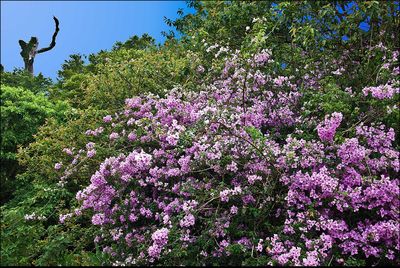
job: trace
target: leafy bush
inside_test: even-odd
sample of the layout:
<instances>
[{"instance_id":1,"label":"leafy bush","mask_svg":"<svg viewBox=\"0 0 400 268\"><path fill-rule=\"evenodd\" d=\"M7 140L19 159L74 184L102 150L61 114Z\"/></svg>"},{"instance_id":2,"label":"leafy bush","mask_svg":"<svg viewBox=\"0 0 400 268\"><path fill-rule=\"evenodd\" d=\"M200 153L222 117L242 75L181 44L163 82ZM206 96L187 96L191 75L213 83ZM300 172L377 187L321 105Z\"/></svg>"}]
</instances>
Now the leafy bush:
<instances>
[{"instance_id":1,"label":"leafy bush","mask_svg":"<svg viewBox=\"0 0 400 268\"><path fill-rule=\"evenodd\" d=\"M68 108L67 104L59 101L55 103L49 101L44 94L36 94L27 89L5 86L1 86L1 98L0 102L1 110L1 134L0 161L2 169L1 174L2 190L1 194L2 198L2 203L8 198L14 187L15 177L18 171L18 167L16 158L17 146L23 146L34 140L32 135L36 134L40 125L44 124L46 119L50 117L58 118L59 123L63 117Z\"/></svg>"}]
</instances>

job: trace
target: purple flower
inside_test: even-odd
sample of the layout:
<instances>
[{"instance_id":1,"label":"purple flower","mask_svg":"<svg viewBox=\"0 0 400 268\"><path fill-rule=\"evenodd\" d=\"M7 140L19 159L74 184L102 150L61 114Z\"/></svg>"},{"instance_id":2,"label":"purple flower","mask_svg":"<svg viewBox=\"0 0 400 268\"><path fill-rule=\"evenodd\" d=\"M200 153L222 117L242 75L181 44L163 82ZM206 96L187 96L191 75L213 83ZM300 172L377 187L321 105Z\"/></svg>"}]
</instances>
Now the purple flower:
<instances>
[{"instance_id":1,"label":"purple flower","mask_svg":"<svg viewBox=\"0 0 400 268\"><path fill-rule=\"evenodd\" d=\"M55 170L57 170L61 169L62 165L62 163L56 163L54 167Z\"/></svg>"},{"instance_id":2,"label":"purple flower","mask_svg":"<svg viewBox=\"0 0 400 268\"><path fill-rule=\"evenodd\" d=\"M234 215L236 215L238 211L238 208L236 206L232 206L230 210L230 213Z\"/></svg>"},{"instance_id":3,"label":"purple flower","mask_svg":"<svg viewBox=\"0 0 400 268\"><path fill-rule=\"evenodd\" d=\"M89 158L93 158L91 157L95 156L96 152L96 150L92 149L93 150L89 150L87 153L87 157Z\"/></svg>"},{"instance_id":4,"label":"purple flower","mask_svg":"<svg viewBox=\"0 0 400 268\"><path fill-rule=\"evenodd\" d=\"M114 140L118 138L119 138L119 134L115 132L114 132L110 134L109 138L110 140Z\"/></svg>"},{"instance_id":5,"label":"purple flower","mask_svg":"<svg viewBox=\"0 0 400 268\"><path fill-rule=\"evenodd\" d=\"M183 219L180 222L180 226L183 227L189 227L194 225L195 223L195 217L191 214L187 214L189 215L185 215Z\"/></svg>"},{"instance_id":6,"label":"purple flower","mask_svg":"<svg viewBox=\"0 0 400 268\"><path fill-rule=\"evenodd\" d=\"M319 136L322 141L332 142L337 129L341 122L343 117L341 113L336 112L331 115L325 117L325 121L317 126L317 131Z\"/></svg>"},{"instance_id":7,"label":"purple flower","mask_svg":"<svg viewBox=\"0 0 400 268\"><path fill-rule=\"evenodd\" d=\"M86 144L86 149L89 150L94 148L95 144L96 143L90 142Z\"/></svg>"},{"instance_id":8,"label":"purple flower","mask_svg":"<svg viewBox=\"0 0 400 268\"><path fill-rule=\"evenodd\" d=\"M110 115L106 115L108 116L103 117L103 121L106 123L108 123L112 121L112 116Z\"/></svg>"},{"instance_id":9,"label":"purple flower","mask_svg":"<svg viewBox=\"0 0 400 268\"><path fill-rule=\"evenodd\" d=\"M105 218L104 214L100 213L93 215L92 220L92 224L97 225L103 225L105 222Z\"/></svg>"},{"instance_id":10,"label":"purple flower","mask_svg":"<svg viewBox=\"0 0 400 268\"><path fill-rule=\"evenodd\" d=\"M63 151L64 152L69 155L73 155L73 154L72 150L68 148L64 148Z\"/></svg>"},{"instance_id":11,"label":"purple flower","mask_svg":"<svg viewBox=\"0 0 400 268\"><path fill-rule=\"evenodd\" d=\"M334 144L335 137L344 117L339 111L328 115L320 122L304 113L301 105L308 99L302 96L307 90L323 92L320 83L324 77L342 66L346 55L333 60L331 70L324 70L318 61L305 66L304 88L300 91L297 85L303 84L301 77L279 76L262 66L273 61L270 51L265 50L242 60L241 53L223 49L216 53L223 52L227 58L221 74L198 91L173 89L161 97L149 94L140 98L126 99L124 108L103 120L118 128L118 132L107 133L102 127L87 133L100 136L94 140L118 139L118 143L110 142L110 155L93 171L91 165L82 167L84 150L90 158L96 153L94 142L90 142L80 150L74 160L75 165L69 165L60 180L64 185L68 176L91 171L90 184L75 195L80 205L79 214L91 216L105 250L111 254L116 263L137 264L153 263L176 246L196 255L201 264L207 256L218 258L229 257L228 245L241 244L244 251L269 258L277 265L320 265L328 263L332 256L340 256L345 264L350 257L378 259L393 264L399 247L399 181L396 175L400 168L396 130L374 124L379 118L368 118L368 125L358 124L353 131L340 133L344 140ZM365 88L366 95L389 96L390 87L378 89ZM258 221L271 220L274 228L268 231L263 224L246 224L246 218ZM393 106L393 101L385 96L385 102L378 106L361 96L372 109L381 107L384 113L386 104ZM204 241L212 241L203 252L191 252ZM346 96L359 99L360 88L354 87ZM138 245L145 246L139 251L131 250ZM173 242L172 248L167 248L168 242ZM314 128L317 123L317 136ZM271 230L275 232L266 237Z\"/></svg>"},{"instance_id":12,"label":"purple flower","mask_svg":"<svg viewBox=\"0 0 400 268\"><path fill-rule=\"evenodd\" d=\"M202 73L205 71L205 68L201 65L200 64L197 68L197 72L201 74Z\"/></svg>"},{"instance_id":13,"label":"purple flower","mask_svg":"<svg viewBox=\"0 0 400 268\"><path fill-rule=\"evenodd\" d=\"M132 133L129 133L128 137L129 141L133 141L136 140L137 137L135 133L134 132L130 132Z\"/></svg>"}]
</instances>

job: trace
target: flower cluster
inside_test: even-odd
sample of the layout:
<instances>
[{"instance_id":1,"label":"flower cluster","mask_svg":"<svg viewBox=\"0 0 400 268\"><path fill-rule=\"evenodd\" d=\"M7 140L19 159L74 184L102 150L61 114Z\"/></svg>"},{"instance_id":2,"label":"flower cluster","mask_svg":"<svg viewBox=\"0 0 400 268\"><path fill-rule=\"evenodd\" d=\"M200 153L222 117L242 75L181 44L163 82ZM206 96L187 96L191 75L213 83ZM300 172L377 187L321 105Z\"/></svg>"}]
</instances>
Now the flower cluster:
<instances>
[{"instance_id":1,"label":"flower cluster","mask_svg":"<svg viewBox=\"0 0 400 268\"><path fill-rule=\"evenodd\" d=\"M395 176L399 169L399 152L392 146L395 139L394 130L379 126L357 126L355 135L339 141L334 136L344 116L339 111L326 116L317 126L318 137L302 139L290 134L303 122L298 108L302 95L291 77L268 75L262 69L272 62L270 51L265 50L243 61L235 52L227 60L219 78L198 92L184 93L179 89L173 90L163 98L151 95L127 99L123 111L103 118L104 125L101 129L109 144L121 153L107 157L92 174L89 185L75 195L81 205L74 215L87 214L100 233L94 241L118 263L147 264L201 248L199 252L191 252L204 264L210 259L230 256L233 248L240 247L242 251L260 256L266 255L275 263L282 265L322 265L332 259L338 264L348 257L357 255L393 260L399 251L399 181ZM93 157L98 142L86 144L86 158ZM67 180L70 169L66 168L63 181ZM63 221L73 214L59 217ZM100 132L89 130L95 137ZM231 53L224 49L224 54Z\"/></svg>"},{"instance_id":2,"label":"flower cluster","mask_svg":"<svg viewBox=\"0 0 400 268\"><path fill-rule=\"evenodd\" d=\"M24 215L25 222L26 221L36 221L34 220L42 221L47 219L46 216L42 215L36 215L36 214L34 211L32 214L28 214Z\"/></svg>"},{"instance_id":3,"label":"flower cluster","mask_svg":"<svg viewBox=\"0 0 400 268\"><path fill-rule=\"evenodd\" d=\"M153 244L149 247L148 252L149 256L152 258L159 258L161 252L163 248L168 242L168 237L169 231L167 228L163 228L154 232L151 237L153 241Z\"/></svg>"},{"instance_id":4,"label":"flower cluster","mask_svg":"<svg viewBox=\"0 0 400 268\"><path fill-rule=\"evenodd\" d=\"M390 84L384 84L386 85L381 85L374 87L366 87L362 89L363 94L367 97L370 92L372 96L373 97L379 99L389 99L393 98L395 94L399 94L400 92L400 88L396 87L394 87Z\"/></svg>"},{"instance_id":5,"label":"flower cluster","mask_svg":"<svg viewBox=\"0 0 400 268\"><path fill-rule=\"evenodd\" d=\"M336 112L328 116L325 117L325 121L321 124L318 125L317 128L318 135L322 141L331 142L332 142L336 132L336 130L339 126L342 120L343 116L340 112Z\"/></svg>"},{"instance_id":6,"label":"flower cluster","mask_svg":"<svg viewBox=\"0 0 400 268\"><path fill-rule=\"evenodd\" d=\"M396 174L399 169L398 157L400 153L392 148L394 137L393 128L387 132L380 128L361 126L357 127L357 136L346 140L342 143L324 149L325 152L332 151L330 158L322 159L322 163L315 163L310 172L292 171L290 175L282 177L281 182L288 187L286 219L283 230L283 237L275 236L269 239L271 248L270 252L278 264L320 265L331 253L333 243L341 249L341 254L360 255L364 258L384 256L385 252L392 252L385 256L393 261L395 252L399 252L400 247L399 222L398 208L400 204L399 195L399 179L391 179L388 174ZM292 257L291 251L296 244L303 244L308 250L301 254L308 257L301 260ZM297 241L292 239L297 236Z\"/></svg>"}]
</instances>

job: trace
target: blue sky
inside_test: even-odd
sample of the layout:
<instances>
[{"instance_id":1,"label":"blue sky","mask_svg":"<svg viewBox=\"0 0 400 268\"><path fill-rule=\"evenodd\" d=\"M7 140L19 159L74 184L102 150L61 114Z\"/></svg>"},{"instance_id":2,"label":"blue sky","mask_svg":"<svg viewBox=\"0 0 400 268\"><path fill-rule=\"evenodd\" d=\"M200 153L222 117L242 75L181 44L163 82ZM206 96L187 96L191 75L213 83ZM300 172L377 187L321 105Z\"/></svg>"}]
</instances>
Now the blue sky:
<instances>
[{"instance_id":1,"label":"blue sky","mask_svg":"<svg viewBox=\"0 0 400 268\"><path fill-rule=\"evenodd\" d=\"M44 76L55 79L62 63L72 54L77 53L88 55L103 50L110 50L116 41L124 41L135 34L140 36L146 32L155 38L157 42L163 43L165 39L160 32L172 29L163 22L163 16L173 19L178 17L177 12L179 8L183 8L185 13L193 11L188 9L184 1L17 1L1 1L1 62L7 71L11 71L16 67L23 67L23 61L20 55L19 39L28 42L31 36L36 36L39 40L39 48L46 47L50 44L54 29L53 14L60 20L60 30L57 37L55 48L45 53L39 54L35 59L35 74L42 72Z\"/></svg>"}]
</instances>

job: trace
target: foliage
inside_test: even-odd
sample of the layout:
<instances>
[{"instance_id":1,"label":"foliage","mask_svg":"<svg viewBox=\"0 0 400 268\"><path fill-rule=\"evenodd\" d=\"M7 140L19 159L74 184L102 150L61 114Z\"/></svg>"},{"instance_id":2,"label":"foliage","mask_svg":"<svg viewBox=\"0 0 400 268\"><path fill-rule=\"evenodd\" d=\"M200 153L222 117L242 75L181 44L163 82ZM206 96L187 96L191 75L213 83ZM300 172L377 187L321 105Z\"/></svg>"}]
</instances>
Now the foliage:
<instances>
[{"instance_id":1,"label":"foliage","mask_svg":"<svg viewBox=\"0 0 400 268\"><path fill-rule=\"evenodd\" d=\"M16 69L12 72L1 72L1 83L2 87L4 86L17 87L21 87L30 91L34 93L47 93L49 88L52 84L51 78L45 78L40 72L38 76L33 76L28 72L22 69Z\"/></svg>"},{"instance_id":2,"label":"foliage","mask_svg":"<svg viewBox=\"0 0 400 268\"><path fill-rule=\"evenodd\" d=\"M39 128L43 121L23 136L26 140L16 156L20 164L14 198L2 207L2 265L102 265L107 264L168 265L399 265L399 180L399 85L398 42L399 8L397 2L357 1L348 2L336 1L187 1L197 12L188 15L178 10L179 19L165 21L183 36L178 41L169 33L163 46L156 46L150 35L134 36L124 42L117 42L110 51L103 50L87 57L79 54L73 55L63 64L57 84L49 87L42 78L29 78L5 73L11 86L23 86L49 96L33 95L50 103L67 103L71 106L63 120L49 119ZM26 110L26 117L40 118ZM9 113L5 119L15 123Z\"/></svg>"},{"instance_id":3,"label":"foliage","mask_svg":"<svg viewBox=\"0 0 400 268\"><path fill-rule=\"evenodd\" d=\"M73 54L68 57L71 59L65 60L61 67L63 68L58 72L59 81L61 79L61 83L58 84L63 87L63 84L66 80L71 78L72 76L80 74L85 73L85 64L84 60L85 56L78 54Z\"/></svg>"},{"instance_id":4,"label":"foliage","mask_svg":"<svg viewBox=\"0 0 400 268\"><path fill-rule=\"evenodd\" d=\"M196 75L195 69L195 62L190 54L178 47L160 48L150 47L144 50L135 48L122 48L108 52L103 51L95 55L90 55L88 64L84 66L82 56L76 55L72 55L70 60L65 62L63 69L59 74L61 79L58 87L52 89L50 97L54 99L62 99L67 101L74 107L81 109L85 109L91 107L101 110L115 110L123 104L123 100L133 95L137 95L146 92L162 95L176 85L181 84L187 85L190 89L194 83L190 77Z\"/></svg>"},{"instance_id":5,"label":"foliage","mask_svg":"<svg viewBox=\"0 0 400 268\"><path fill-rule=\"evenodd\" d=\"M155 46L155 39L146 33L139 37L136 35L133 36L123 43L121 42L116 42L114 46L113 45L113 50L116 50L124 48L125 49L130 49L143 50Z\"/></svg>"},{"instance_id":6,"label":"foliage","mask_svg":"<svg viewBox=\"0 0 400 268\"><path fill-rule=\"evenodd\" d=\"M1 172L2 188L2 202L9 196L12 191L15 176L18 171L17 159L16 158L17 146L22 146L26 145L34 139L33 135L37 132L38 128L44 123L47 118L52 117L56 118L60 122L68 108L67 104L59 101L55 103L50 102L44 94L35 94L27 89L5 86L1 86L1 100L0 104L1 108L1 139L0 158L2 170Z\"/></svg>"},{"instance_id":7,"label":"foliage","mask_svg":"<svg viewBox=\"0 0 400 268\"><path fill-rule=\"evenodd\" d=\"M45 184L40 183L29 184L19 190L18 191L15 198L2 207L2 228L1 232L2 242L1 260L3 265L76 265L95 265L100 263L101 254L91 253L92 239L92 229L88 228L80 228L85 225L79 222L68 225L59 225L55 224L58 220L58 216L56 212L64 209L67 204L62 200L70 200L72 197L70 193L63 189L57 189L51 184Z\"/></svg>"}]
</instances>

